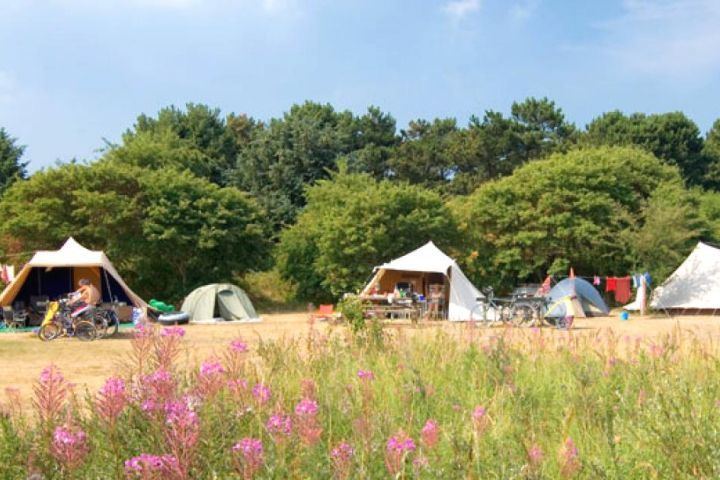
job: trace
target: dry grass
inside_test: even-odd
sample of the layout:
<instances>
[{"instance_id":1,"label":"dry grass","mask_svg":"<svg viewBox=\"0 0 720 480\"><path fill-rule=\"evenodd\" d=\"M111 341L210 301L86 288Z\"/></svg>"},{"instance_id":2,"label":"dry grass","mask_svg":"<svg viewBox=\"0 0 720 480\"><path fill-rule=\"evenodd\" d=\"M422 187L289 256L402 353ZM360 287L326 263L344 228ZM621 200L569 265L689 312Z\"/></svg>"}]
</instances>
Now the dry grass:
<instances>
[{"instance_id":1,"label":"dry grass","mask_svg":"<svg viewBox=\"0 0 720 480\"><path fill-rule=\"evenodd\" d=\"M86 343L73 339L59 339L48 343L42 342L31 333L0 334L0 387L18 387L23 398L28 398L32 391L32 385L42 368L51 363L56 364L70 381L75 382L81 391L87 388L93 391L99 388L106 377L118 371L130 352L130 330L122 330L116 338ZM192 365L207 357L220 352L233 339L242 337L252 345L260 339L267 340L304 335L308 329L308 316L304 313L263 315L263 323L250 324L189 325L186 329L184 362ZM720 317L691 316L670 318L662 316L636 318L623 322L615 315L610 317L577 320L575 333L592 335L601 329L612 329L615 334L648 337L672 333L677 328L690 330L695 337L711 341L720 340ZM416 327L401 321L389 324L390 330L398 330L409 336L433 334L439 329L460 334L468 327L461 323L436 322L422 323ZM321 332L327 332L331 327L324 323L320 323L315 326ZM493 334L497 329L477 330L480 335Z\"/></svg>"}]
</instances>

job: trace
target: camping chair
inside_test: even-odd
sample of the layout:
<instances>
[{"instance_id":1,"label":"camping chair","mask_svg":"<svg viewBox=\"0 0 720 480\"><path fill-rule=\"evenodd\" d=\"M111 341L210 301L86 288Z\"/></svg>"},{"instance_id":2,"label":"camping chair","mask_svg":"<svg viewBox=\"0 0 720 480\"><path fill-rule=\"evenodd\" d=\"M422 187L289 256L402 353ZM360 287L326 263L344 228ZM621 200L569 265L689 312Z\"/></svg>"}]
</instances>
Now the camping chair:
<instances>
[{"instance_id":1,"label":"camping chair","mask_svg":"<svg viewBox=\"0 0 720 480\"><path fill-rule=\"evenodd\" d=\"M27 314L22 310L18 311L14 311L12 307L8 306L3 306L3 317L4 325L8 328L27 327Z\"/></svg>"},{"instance_id":2,"label":"camping chair","mask_svg":"<svg viewBox=\"0 0 720 480\"><path fill-rule=\"evenodd\" d=\"M315 313L311 313L311 320L323 320L328 321L337 320L340 318L341 314L334 311L334 304L321 304L318 309Z\"/></svg>"}]
</instances>

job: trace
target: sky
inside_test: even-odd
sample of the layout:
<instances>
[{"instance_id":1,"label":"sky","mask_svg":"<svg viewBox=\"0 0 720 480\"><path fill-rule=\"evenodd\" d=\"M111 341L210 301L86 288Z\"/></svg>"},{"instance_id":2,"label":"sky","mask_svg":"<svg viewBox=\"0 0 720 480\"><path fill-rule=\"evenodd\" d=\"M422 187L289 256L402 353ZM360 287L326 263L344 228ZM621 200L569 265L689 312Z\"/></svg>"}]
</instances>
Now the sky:
<instances>
[{"instance_id":1,"label":"sky","mask_svg":"<svg viewBox=\"0 0 720 480\"><path fill-rule=\"evenodd\" d=\"M262 120L281 116L293 104L309 100L331 103L336 109L362 113L372 104L395 116L399 129L415 118L456 117L462 126L472 114L481 116L487 109L508 113L512 103L530 96L551 98L579 128L606 111L657 113L682 110L705 132L720 115L720 0L96 0L0 0L0 123L25 149L30 172L70 159L91 160L98 157L107 140L115 143L140 113L153 114L167 105L184 106L187 102L204 103L228 113L244 113Z\"/></svg>"}]
</instances>

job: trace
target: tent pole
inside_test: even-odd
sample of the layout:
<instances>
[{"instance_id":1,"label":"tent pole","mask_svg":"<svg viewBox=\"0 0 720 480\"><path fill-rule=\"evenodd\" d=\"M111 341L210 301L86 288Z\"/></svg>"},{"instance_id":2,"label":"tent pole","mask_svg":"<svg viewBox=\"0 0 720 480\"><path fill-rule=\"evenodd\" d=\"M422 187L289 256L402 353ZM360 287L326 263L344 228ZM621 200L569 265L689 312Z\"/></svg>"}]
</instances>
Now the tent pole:
<instances>
[{"instance_id":1,"label":"tent pole","mask_svg":"<svg viewBox=\"0 0 720 480\"><path fill-rule=\"evenodd\" d=\"M108 293L110 297L110 303L114 303L114 299L112 293L111 288L106 269L103 267L101 267L103 271L103 273L107 287Z\"/></svg>"}]
</instances>

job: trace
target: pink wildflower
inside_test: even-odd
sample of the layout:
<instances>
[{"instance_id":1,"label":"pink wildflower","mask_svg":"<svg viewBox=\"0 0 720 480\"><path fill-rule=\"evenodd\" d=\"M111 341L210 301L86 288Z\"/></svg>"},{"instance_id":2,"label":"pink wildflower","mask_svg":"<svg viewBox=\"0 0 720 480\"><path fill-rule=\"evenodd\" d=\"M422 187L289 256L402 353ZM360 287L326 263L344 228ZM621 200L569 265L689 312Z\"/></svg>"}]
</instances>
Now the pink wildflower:
<instances>
[{"instance_id":1,"label":"pink wildflower","mask_svg":"<svg viewBox=\"0 0 720 480\"><path fill-rule=\"evenodd\" d=\"M486 408L480 406L476 406L472 413L472 418L474 427L477 433L482 433L486 429L487 425L487 413Z\"/></svg>"},{"instance_id":2,"label":"pink wildflower","mask_svg":"<svg viewBox=\"0 0 720 480\"><path fill-rule=\"evenodd\" d=\"M357 373L358 378L362 380L369 381L371 381L375 379L373 372L368 370L359 370Z\"/></svg>"},{"instance_id":3,"label":"pink wildflower","mask_svg":"<svg viewBox=\"0 0 720 480\"><path fill-rule=\"evenodd\" d=\"M33 388L35 396L34 400L34 404L42 423L49 424L58 417L63 407L68 394L69 386L59 369L55 365L51 365L42 370L38 382Z\"/></svg>"},{"instance_id":4,"label":"pink wildflower","mask_svg":"<svg viewBox=\"0 0 720 480\"><path fill-rule=\"evenodd\" d=\"M339 480L344 480L350 477L352 462L355 452L351 445L342 440L336 447L332 449L330 454L334 475Z\"/></svg>"},{"instance_id":5,"label":"pink wildflower","mask_svg":"<svg viewBox=\"0 0 720 480\"><path fill-rule=\"evenodd\" d=\"M311 399L305 398L298 403L295 408L295 412L297 421L297 430L302 443L307 446L312 446L318 442L322 433L322 429L317 419L317 415L319 410L317 402Z\"/></svg>"},{"instance_id":6,"label":"pink wildflower","mask_svg":"<svg viewBox=\"0 0 720 480\"><path fill-rule=\"evenodd\" d=\"M78 428L73 428L68 425L64 425L56 428L54 432L50 450L53 457L67 470L72 470L81 465L84 461L89 451L89 447L86 433Z\"/></svg>"},{"instance_id":7,"label":"pink wildflower","mask_svg":"<svg viewBox=\"0 0 720 480\"><path fill-rule=\"evenodd\" d=\"M244 438L237 443L232 448L232 452L235 454L233 458L236 468L244 480L252 479L264 463L264 455L263 446L261 440L252 438Z\"/></svg>"},{"instance_id":8,"label":"pink wildflower","mask_svg":"<svg viewBox=\"0 0 720 480\"><path fill-rule=\"evenodd\" d=\"M271 416L266 423L266 427L268 431L276 440L281 439L284 437L289 437L292 433L292 420L290 416L282 413L278 413Z\"/></svg>"},{"instance_id":9,"label":"pink wildflower","mask_svg":"<svg viewBox=\"0 0 720 480\"><path fill-rule=\"evenodd\" d=\"M387 470L392 476L396 476L402 471L405 460L409 454L416 450L416 446L413 440L400 429L395 435L390 437L387 442L385 452L385 462Z\"/></svg>"},{"instance_id":10,"label":"pink wildflower","mask_svg":"<svg viewBox=\"0 0 720 480\"><path fill-rule=\"evenodd\" d=\"M178 465L178 471L183 478L186 478L194 459L200 435L200 428L198 416L190 407L186 399L181 402L169 402L165 405L166 423L164 431L165 437L165 442L170 453L177 459Z\"/></svg>"},{"instance_id":11,"label":"pink wildflower","mask_svg":"<svg viewBox=\"0 0 720 480\"><path fill-rule=\"evenodd\" d=\"M230 350L236 353L245 353L249 351L248 346L244 341L240 339L235 339L237 340L233 340L230 344Z\"/></svg>"},{"instance_id":12,"label":"pink wildflower","mask_svg":"<svg viewBox=\"0 0 720 480\"><path fill-rule=\"evenodd\" d=\"M258 383L253 387L252 392L253 395L259 403L261 405L263 405L270 401L271 397L272 397L272 393L269 387L261 383Z\"/></svg>"},{"instance_id":13,"label":"pink wildflower","mask_svg":"<svg viewBox=\"0 0 720 480\"><path fill-rule=\"evenodd\" d=\"M429 461L427 457L423 455L419 454L412 462L416 477L419 477L422 471L429 467Z\"/></svg>"},{"instance_id":14,"label":"pink wildflower","mask_svg":"<svg viewBox=\"0 0 720 480\"><path fill-rule=\"evenodd\" d=\"M295 409L295 413L299 416L315 416L318 412L318 405L316 401L309 399L303 399L296 405Z\"/></svg>"},{"instance_id":15,"label":"pink wildflower","mask_svg":"<svg viewBox=\"0 0 720 480\"><path fill-rule=\"evenodd\" d=\"M161 336L168 337L184 337L186 332L185 331L182 327L167 327L162 329L160 333Z\"/></svg>"},{"instance_id":16,"label":"pink wildflower","mask_svg":"<svg viewBox=\"0 0 720 480\"><path fill-rule=\"evenodd\" d=\"M225 373L225 369L220 362L214 361L212 362L205 362L201 365L200 370L200 375L207 376L211 375L215 375Z\"/></svg>"},{"instance_id":17,"label":"pink wildflower","mask_svg":"<svg viewBox=\"0 0 720 480\"><path fill-rule=\"evenodd\" d=\"M127 479L160 480L164 480L170 478L176 478L178 469L178 463L176 458L171 455L162 455L158 456L145 453L125 461L125 474Z\"/></svg>"},{"instance_id":18,"label":"pink wildflower","mask_svg":"<svg viewBox=\"0 0 720 480\"><path fill-rule=\"evenodd\" d=\"M560 463L561 467L560 472L563 477L568 478L574 476L579 471L581 466L579 458L579 452L572 438L568 437L564 443L560 453Z\"/></svg>"},{"instance_id":19,"label":"pink wildflower","mask_svg":"<svg viewBox=\"0 0 720 480\"><path fill-rule=\"evenodd\" d=\"M175 397L177 386L175 380L170 372L161 369L144 376L139 384L139 399L142 410L152 414L160 409L168 402Z\"/></svg>"},{"instance_id":20,"label":"pink wildflower","mask_svg":"<svg viewBox=\"0 0 720 480\"><path fill-rule=\"evenodd\" d=\"M306 378L301 381L301 390L303 398L314 399L316 396L317 390L317 386L314 380L310 378Z\"/></svg>"},{"instance_id":21,"label":"pink wildflower","mask_svg":"<svg viewBox=\"0 0 720 480\"><path fill-rule=\"evenodd\" d=\"M421 438L424 445L429 449L434 448L437 444L439 440L439 429L438 425L436 421L432 419L429 419L421 430Z\"/></svg>"},{"instance_id":22,"label":"pink wildflower","mask_svg":"<svg viewBox=\"0 0 720 480\"><path fill-rule=\"evenodd\" d=\"M109 377L100 390L96 403L96 407L99 415L110 427L114 426L117 419L122 412L126 405L128 400L125 387L125 383L123 379L116 377Z\"/></svg>"},{"instance_id":23,"label":"pink wildflower","mask_svg":"<svg viewBox=\"0 0 720 480\"><path fill-rule=\"evenodd\" d=\"M528 456L529 460L531 466L535 467L539 466L542 462L544 457L542 449L535 443L528 452Z\"/></svg>"}]
</instances>

